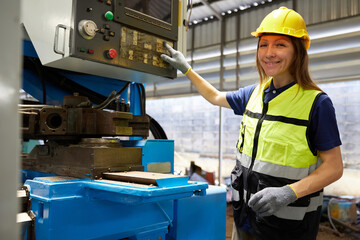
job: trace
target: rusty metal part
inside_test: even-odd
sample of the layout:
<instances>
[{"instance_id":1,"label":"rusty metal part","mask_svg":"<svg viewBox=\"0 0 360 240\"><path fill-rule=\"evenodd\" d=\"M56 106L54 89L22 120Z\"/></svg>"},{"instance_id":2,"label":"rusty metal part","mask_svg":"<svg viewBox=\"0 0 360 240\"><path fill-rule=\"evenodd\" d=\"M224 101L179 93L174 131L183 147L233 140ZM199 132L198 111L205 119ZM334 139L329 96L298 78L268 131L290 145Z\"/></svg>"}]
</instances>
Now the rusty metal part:
<instances>
[{"instance_id":1,"label":"rusty metal part","mask_svg":"<svg viewBox=\"0 0 360 240\"><path fill-rule=\"evenodd\" d=\"M158 184L157 180L162 179L184 178L184 176L175 175L171 174L156 173L150 172L145 172L133 171L131 172L115 172L103 173L103 179L115 180L119 181L135 183L140 184L146 184L151 185L158 186Z\"/></svg>"},{"instance_id":2,"label":"rusty metal part","mask_svg":"<svg viewBox=\"0 0 360 240\"><path fill-rule=\"evenodd\" d=\"M76 178L65 176L49 176L47 177L37 177L37 179L40 179L50 181L56 182L57 181L70 181L79 180Z\"/></svg>"},{"instance_id":3,"label":"rusty metal part","mask_svg":"<svg viewBox=\"0 0 360 240\"><path fill-rule=\"evenodd\" d=\"M122 99L118 110L125 110L123 111L112 111L99 109L95 107L91 107L91 103L88 98L84 96L79 96L76 92L73 96L64 96L63 106L45 105L21 105L19 111L23 117L23 139L53 139L57 138L67 140L63 136L74 137L78 139L86 137L121 136L140 136L145 138L149 136L150 120L148 116L135 116L131 113L127 112L128 108L124 99Z\"/></svg>"},{"instance_id":4,"label":"rusty metal part","mask_svg":"<svg viewBox=\"0 0 360 240\"><path fill-rule=\"evenodd\" d=\"M91 103L88 98L89 97L84 96L80 96L76 93L74 93L74 96L64 96L63 103L64 106L67 107L72 107L70 108L79 107L91 107Z\"/></svg>"},{"instance_id":5,"label":"rusty metal part","mask_svg":"<svg viewBox=\"0 0 360 240\"><path fill-rule=\"evenodd\" d=\"M45 107L40 110L39 115L39 122L40 128L39 130L40 134L47 135L62 135L66 134L67 128L67 112L65 108L57 108Z\"/></svg>"},{"instance_id":6,"label":"rusty metal part","mask_svg":"<svg viewBox=\"0 0 360 240\"><path fill-rule=\"evenodd\" d=\"M80 178L90 178L97 179L101 177L103 172L116 171L144 170L142 163L142 149L133 147L129 148L124 148L119 140L113 139L103 139L103 137L134 136L140 136L145 138L149 136L150 120L148 116L135 116L131 113L122 111L112 111L93 108L87 98L76 94L73 96L64 97L64 106L52 106L48 105L36 106L32 106L20 105L20 112L23 117L23 139L45 139L45 145L39 145L34 148L31 153L23 156L23 169L43 172Z\"/></svg>"},{"instance_id":7,"label":"rusty metal part","mask_svg":"<svg viewBox=\"0 0 360 240\"><path fill-rule=\"evenodd\" d=\"M118 171L126 171L135 170L142 171L145 169L142 165L142 149L135 147L122 147L121 144L115 141L113 142L109 141L105 143L93 143L85 141L75 145L64 146L52 141L47 142L45 145L37 145L27 157L23 158L23 162L22 169L52 173L59 175L80 178L88 178L97 179L101 177L103 172Z\"/></svg>"},{"instance_id":8,"label":"rusty metal part","mask_svg":"<svg viewBox=\"0 0 360 240\"><path fill-rule=\"evenodd\" d=\"M118 185L134 187L143 188L151 188L155 186L144 184L132 183L126 182L122 182L114 180L102 179L98 179L97 181L104 183L109 183Z\"/></svg>"},{"instance_id":9,"label":"rusty metal part","mask_svg":"<svg viewBox=\"0 0 360 240\"><path fill-rule=\"evenodd\" d=\"M20 110L20 114L21 113L23 117L22 126L23 135L34 135L35 133L35 129L37 125L39 115L39 111L38 109L34 109L30 108L25 111Z\"/></svg>"},{"instance_id":10,"label":"rusty metal part","mask_svg":"<svg viewBox=\"0 0 360 240\"><path fill-rule=\"evenodd\" d=\"M112 112L100 110L94 110L98 113L97 116L97 128L99 132L106 133L103 135L114 136L120 136L122 135L129 136L133 135L132 129L129 125L129 121L134 117L131 113L124 112L120 112L112 111Z\"/></svg>"},{"instance_id":11,"label":"rusty metal part","mask_svg":"<svg viewBox=\"0 0 360 240\"><path fill-rule=\"evenodd\" d=\"M45 107L38 109L33 108L25 109L20 109L23 116L23 139L43 139L50 136L54 137L67 136L75 136L79 138L88 137L119 136L137 136L148 137L149 133L150 119L146 116L134 116L130 113L126 112L110 111L87 108L76 108L54 107Z\"/></svg>"},{"instance_id":12,"label":"rusty metal part","mask_svg":"<svg viewBox=\"0 0 360 240\"><path fill-rule=\"evenodd\" d=\"M133 135L136 136L140 136L147 137L149 136L150 120L149 116L145 115L133 115L133 119L129 120L129 127L131 127L133 131Z\"/></svg>"}]
</instances>

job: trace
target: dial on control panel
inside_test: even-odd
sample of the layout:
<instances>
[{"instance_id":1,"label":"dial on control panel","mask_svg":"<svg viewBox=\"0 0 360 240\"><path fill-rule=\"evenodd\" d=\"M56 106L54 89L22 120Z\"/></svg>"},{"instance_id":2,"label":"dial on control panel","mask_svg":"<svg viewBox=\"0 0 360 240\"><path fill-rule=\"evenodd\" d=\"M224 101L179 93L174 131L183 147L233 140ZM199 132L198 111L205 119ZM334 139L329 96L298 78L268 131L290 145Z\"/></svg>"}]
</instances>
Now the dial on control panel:
<instances>
[{"instance_id":1,"label":"dial on control panel","mask_svg":"<svg viewBox=\"0 0 360 240\"><path fill-rule=\"evenodd\" d=\"M81 36L86 39L89 40L90 40L95 37L96 34L98 29L96 23L90 20L81 20L78 25L78 29Z\"/></svg>"}]
</instances>

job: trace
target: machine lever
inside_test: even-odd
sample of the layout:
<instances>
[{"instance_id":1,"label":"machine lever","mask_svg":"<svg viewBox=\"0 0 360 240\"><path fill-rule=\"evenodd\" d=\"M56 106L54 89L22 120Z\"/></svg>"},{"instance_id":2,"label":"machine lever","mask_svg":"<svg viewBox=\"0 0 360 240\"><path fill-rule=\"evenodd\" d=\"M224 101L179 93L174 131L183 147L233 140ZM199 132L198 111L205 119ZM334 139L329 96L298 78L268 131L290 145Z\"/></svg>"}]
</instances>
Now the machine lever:
<instances>
[{"instance_id":1,"label":"machine lever","mask_svg":"<svg viewBox=\"0 0 360 240\"><path fill-rule=\"evenodd\" d=\"M64 56L65 54L65 46L66 38L66 34L68 27L68 26L62 24L58 24L56 27L54 43L54 52L60 54ZM61 51L58 47L59 43L59 30L60 28L64 29L64 35L62 47L62 49Z\"/></svg>"}]
</instances>

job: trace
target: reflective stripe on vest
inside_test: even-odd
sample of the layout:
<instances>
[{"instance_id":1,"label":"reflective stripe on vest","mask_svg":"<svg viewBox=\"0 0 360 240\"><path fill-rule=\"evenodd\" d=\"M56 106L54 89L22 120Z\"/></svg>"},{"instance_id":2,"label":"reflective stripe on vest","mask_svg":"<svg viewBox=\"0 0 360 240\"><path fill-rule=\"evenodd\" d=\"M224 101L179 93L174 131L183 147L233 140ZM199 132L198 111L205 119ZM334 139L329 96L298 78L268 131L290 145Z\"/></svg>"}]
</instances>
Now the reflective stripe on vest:
<instances>
[{"instance_id":1,"label":"reflective stripe on vest","mask_svg":"<svg viewBox=\"0 0 360 240\"><path fill-rule=\"evenodd\" d=\"M295 168L287 166L275 164L270 162L262 161L255 159L255 162L252 168L253 171L265 174L271 176L275 177L279 177L294 180L300 180L307 176L318 168L322 162L320 158L317 158L317 163L313 164L306 168ZM237 152L237 158L239 162L240 160L241 165L247 168L250 168L251 162L251 157L245 154L241 154L238 150Z\"/></svg>"}]
</instances>

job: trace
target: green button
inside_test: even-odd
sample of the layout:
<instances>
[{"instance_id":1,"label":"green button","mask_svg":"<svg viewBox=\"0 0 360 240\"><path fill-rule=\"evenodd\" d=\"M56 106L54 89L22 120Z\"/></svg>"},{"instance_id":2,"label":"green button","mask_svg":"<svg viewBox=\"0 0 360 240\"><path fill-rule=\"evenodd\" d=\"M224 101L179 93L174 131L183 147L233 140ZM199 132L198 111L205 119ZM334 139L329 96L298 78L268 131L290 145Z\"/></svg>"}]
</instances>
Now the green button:
<instances>
[{"instance_id":1,"label":"green button","mask_svg":"<svg viewBox=\"0 0 360 240\"><path fill-rule=\"evenodd\" d=\"M111 11L107 11L105 14L105 18L110 21L113 20L114 16L112 12Z\"/></svg>"},{"instance_id":2,"label":"green button","mask_svg":"<svg viewBox=\"0 0 360 240\"><path fill-rule=\"evenodd\" d=\"M87 50L83 47L80 47L80 52L85 52Z\"/></svg>"}]
</instances>

